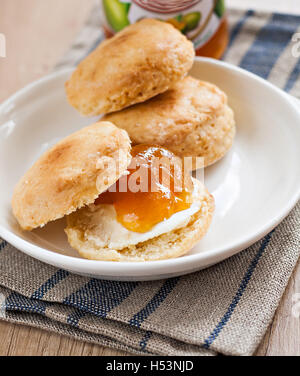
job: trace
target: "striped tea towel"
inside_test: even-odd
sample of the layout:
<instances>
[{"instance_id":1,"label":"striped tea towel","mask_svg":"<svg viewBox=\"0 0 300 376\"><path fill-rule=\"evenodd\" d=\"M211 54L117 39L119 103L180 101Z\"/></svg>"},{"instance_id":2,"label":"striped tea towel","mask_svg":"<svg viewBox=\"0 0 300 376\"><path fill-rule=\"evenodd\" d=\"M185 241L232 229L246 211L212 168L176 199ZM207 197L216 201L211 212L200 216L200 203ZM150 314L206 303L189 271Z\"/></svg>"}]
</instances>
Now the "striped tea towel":
<instances>
[{"instance_id":1,"label":"striped tea towel","mask_svg":"<svg viewBox=\"0 0 300 376\"><path fill-rule=\"evenodd\" d=\"M263 239L244 251L217 265L190 275L153 282L126 282L104 281L77 276L42 263L23 254L4 241L0 241L0 292L5 298L6 320L46 329L87 341L139 354L178 355L213 355L218 353L238 355L252 355L267 329L297 261L300 250L300 208L299 203L289 216L273 231ZM261 76L294 95L300 97L300 60L292 56L292 35L300 29L300 17L280 14L272 14L231 10L229 14L231 29L230 45L223 59ZM93 13L71 49L57 67L76 64L102 40L99 22L98 7Z\"/></svg>"}]
</instances>

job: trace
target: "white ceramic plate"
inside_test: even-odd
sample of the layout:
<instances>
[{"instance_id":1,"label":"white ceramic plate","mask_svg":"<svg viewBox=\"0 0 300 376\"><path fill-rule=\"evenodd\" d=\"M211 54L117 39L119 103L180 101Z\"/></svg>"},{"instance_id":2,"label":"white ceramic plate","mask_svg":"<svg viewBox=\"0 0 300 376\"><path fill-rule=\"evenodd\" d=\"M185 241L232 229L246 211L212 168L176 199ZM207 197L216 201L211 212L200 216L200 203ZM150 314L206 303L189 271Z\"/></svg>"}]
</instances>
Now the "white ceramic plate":
<instances>
[{"instance_id":1,"label":"white ceramic plate","mask_svg":"<svg viewBox=\"0 0 300 376\"><path fill-rule=\"evenodd\" d=\"M14 185L27 169L44 151L63 137L93 122L94 119L82 118L65 100L64 83L72 71L68 70L53 74L25 88L1 105L0 114L0 236L25 253L42 261L78 274L92 276L99 278L121 280L147 280L164 278L184 274L207 267L233 255L263 237L285 217L296 203L300 196L300 112L295 102L286 94L258 77L236 67L212 59L197 58L192 71L193 76L215 83L228 94L230 104L235 111L237 126L237 135L233 148L223 160L205 170L205 182L209 190L215 197L216 209L212 224L208 233L187 255L176 259L141 263L132 263L83 260L68 244L64 231L65 220L60 220L49 224L42 229L31 232L22 232L11 214L10 201Z\"/></svg>"}]
</instances>

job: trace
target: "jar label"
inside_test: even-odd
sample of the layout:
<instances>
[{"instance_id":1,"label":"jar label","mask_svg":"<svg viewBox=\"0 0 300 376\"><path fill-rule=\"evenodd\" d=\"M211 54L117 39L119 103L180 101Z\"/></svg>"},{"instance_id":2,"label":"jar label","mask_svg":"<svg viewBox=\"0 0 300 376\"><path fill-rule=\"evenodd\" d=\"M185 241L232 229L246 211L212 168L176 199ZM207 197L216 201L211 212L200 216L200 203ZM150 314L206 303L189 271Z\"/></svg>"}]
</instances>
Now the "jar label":
<instances>
[{"instance_id":1,"label":"jar label","mask_svg":"<svg viewBox=\"0 0 300 376\"><path fill-rule=\"evenodd\" d=\"M186 35L188 39L192 40L196 49L201 47L214 35L218 28L225 11L225 7L224 0L171 0L167 1L161 0L101 0L103 11L103 19L105 28L112 34L121 30L126 26L136 22L143 18L152 18L162 20L170 23L184 34Z\"/></svg>"}]
</instances>

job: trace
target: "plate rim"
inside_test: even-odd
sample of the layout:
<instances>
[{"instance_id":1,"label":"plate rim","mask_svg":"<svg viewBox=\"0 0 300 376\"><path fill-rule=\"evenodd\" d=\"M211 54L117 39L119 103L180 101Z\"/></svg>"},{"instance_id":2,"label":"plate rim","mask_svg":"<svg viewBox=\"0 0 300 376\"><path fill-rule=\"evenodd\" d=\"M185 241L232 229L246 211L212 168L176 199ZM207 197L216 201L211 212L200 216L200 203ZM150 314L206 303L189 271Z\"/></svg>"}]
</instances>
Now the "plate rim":
<instances>
[{"instance_id":1,"label":"plate rim","mask_svg":"<svg viewBox=\"0 0 300 376\"><path fill-rule=\"evenodd\" d=\"M220 247L213 251L204 251L200 253L172 259L141 262L124 262L92 260L74 257L57 253L29 242L14 234L0 224L0 236L6 241L21 251L41 261L54 266L66 269L70 269L78 273L91 273L96 275L100 273L108 277L118 276L137 277L147 277L156 275L168 271L174 273L184 273L196 268L196 263L201 268L217 263L240 252L261 239L277 226L290 212L300 199L300 185L289 199L285 206L280 208L277 215L266 223L260 230L254 233L250 233L241 240L237 239L234 243L224 248ZM246 76L257 81L273 90L297 112L300 120L300 110L296 103L297 99L291 96L271 83L256 75L232 64L226 62L204 57L196 57L195 61L207 63L220 66ZM28 92L64 75L69 74L76 68L72 67L66 67L58 70L44 77L25 86L3 102L0 106L0 113L14 101L24 96Z\"/></svg>"}]
</instances>

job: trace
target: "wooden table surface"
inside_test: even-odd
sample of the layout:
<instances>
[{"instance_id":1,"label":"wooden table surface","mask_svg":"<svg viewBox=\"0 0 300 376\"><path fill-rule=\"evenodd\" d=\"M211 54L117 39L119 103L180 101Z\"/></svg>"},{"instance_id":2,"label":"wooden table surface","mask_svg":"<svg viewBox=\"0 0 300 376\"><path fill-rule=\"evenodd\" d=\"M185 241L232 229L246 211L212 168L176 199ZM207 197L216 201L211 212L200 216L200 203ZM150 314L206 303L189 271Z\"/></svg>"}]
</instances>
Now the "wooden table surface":
<instances>
[{"instance_id":1,"label":"wooden table surface","mask_svg":"<svg viewBox=\"0 0 300 376\"><path fill-rule=\"evenodd\" d=\"M4 100L17 90L48 73L70 44L82 26L95 0L1 0L0 25L0 33L5 34L7 47L7 58L0 58L0 102ZM122 352L79 341L33 328L5 323L0 321L0 355L127 355ZM257 351L257 355L300 355L300 320L292 316L293 295L300 292L300 263L293 274L271 325ZM245 8L273 10L300 14L300 8L298 0L233 0L227 0L227 4Z\"/></svg>"}]
</instances>

